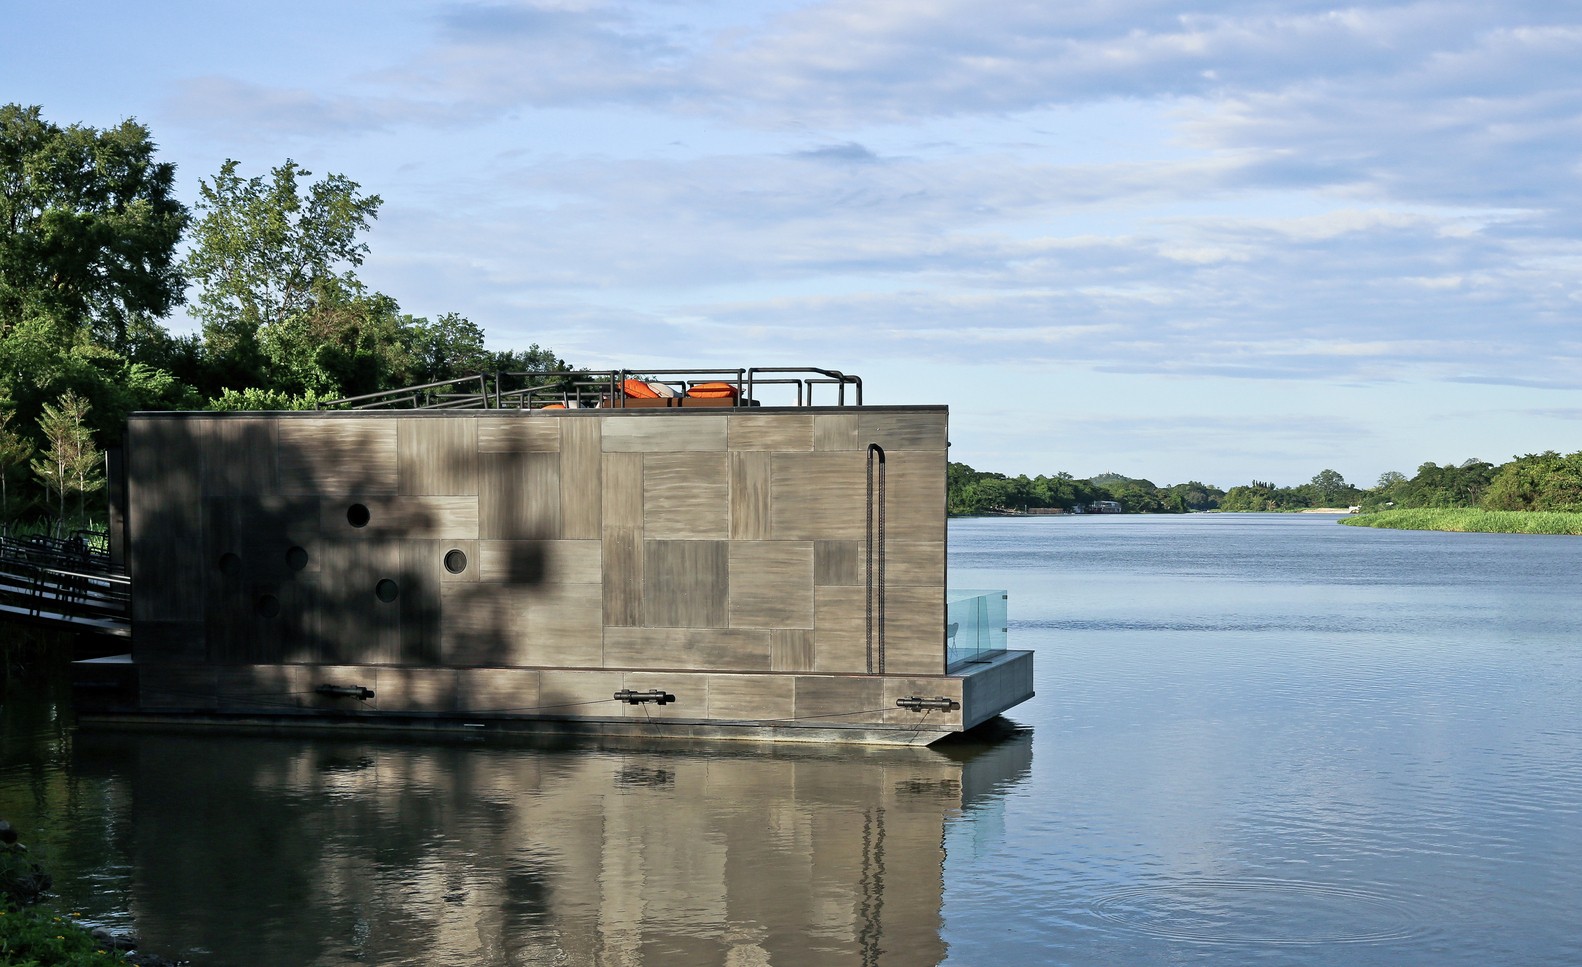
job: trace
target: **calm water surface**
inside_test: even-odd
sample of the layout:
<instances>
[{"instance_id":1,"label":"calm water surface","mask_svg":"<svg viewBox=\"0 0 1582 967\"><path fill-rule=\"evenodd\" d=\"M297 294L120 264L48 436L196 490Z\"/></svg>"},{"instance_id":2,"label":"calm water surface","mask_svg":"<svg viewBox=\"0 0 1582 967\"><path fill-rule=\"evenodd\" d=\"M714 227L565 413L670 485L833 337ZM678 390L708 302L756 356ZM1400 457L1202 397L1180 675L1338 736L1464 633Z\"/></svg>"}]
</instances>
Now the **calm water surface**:
<instances>
[{"instance_id":1,"label":"calm water surface","mask_svg":"<svg viewBox=\"0 0 1582 967\"><path fill-rule=\"evenodd\" d=\"M1221 515L954 521L950 530L952 584L1010 590L1013 646L1037 650L1038 697L975 741L929 750L776 750L740 745L514 745L75 731L44 702L8 702L0 742L0 814L23 828L54 870L62 901L91 921L137 928L151 948L206 964L1112 964L1582 964L1582 594L1582 539L1373 531L1335 526L1332 518Z\"/></svg>"}]
</instances>

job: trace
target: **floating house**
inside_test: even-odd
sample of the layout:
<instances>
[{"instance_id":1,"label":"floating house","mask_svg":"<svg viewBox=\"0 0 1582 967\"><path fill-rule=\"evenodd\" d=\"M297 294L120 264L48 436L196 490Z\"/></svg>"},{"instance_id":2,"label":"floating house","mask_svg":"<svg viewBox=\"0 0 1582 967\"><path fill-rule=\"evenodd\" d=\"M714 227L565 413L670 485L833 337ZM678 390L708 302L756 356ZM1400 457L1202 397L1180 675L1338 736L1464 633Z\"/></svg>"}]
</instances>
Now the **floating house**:
<instances>
[{"instance_id":1,"label":"floating house","mask_svg":"<svg viewBox=\"0 0 1582 967\"><path fill-rule=\"evenodd\" d=\"M1032 653L1007 649L1004 593L946 591L946 407L863 405L860 379L831 370L752 369L715 372L584 373L481 377L344 401L343 408L303 412L137 413L129 419L116 517L131 578L132 655L91 668L109 684L98 717L486 730L550 730L923 745L972 727L1032 696Z\"/></svg>"}]
</instances>

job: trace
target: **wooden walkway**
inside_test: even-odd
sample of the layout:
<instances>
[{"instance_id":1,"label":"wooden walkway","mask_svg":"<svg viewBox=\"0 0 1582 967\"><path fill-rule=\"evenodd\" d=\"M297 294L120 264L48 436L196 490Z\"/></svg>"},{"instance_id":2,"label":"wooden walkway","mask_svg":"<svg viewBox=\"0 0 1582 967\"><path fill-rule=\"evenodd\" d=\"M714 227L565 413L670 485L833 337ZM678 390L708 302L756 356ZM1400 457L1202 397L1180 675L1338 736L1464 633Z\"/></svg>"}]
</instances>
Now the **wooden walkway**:
<instances>
[{"instance_id":1,"label":"wooden walkway","mask_svg":"<svg viewBox=\"0 0 1582 967\"><path fill-rule=\"evenodd\" d=\"M130 578L110 567L107 554L93 548L92 542L81 537L64 540L35 537L17 539L0 537L0 621L36 624L116 637L130 638Z\"/></svg>"}]
</instances>

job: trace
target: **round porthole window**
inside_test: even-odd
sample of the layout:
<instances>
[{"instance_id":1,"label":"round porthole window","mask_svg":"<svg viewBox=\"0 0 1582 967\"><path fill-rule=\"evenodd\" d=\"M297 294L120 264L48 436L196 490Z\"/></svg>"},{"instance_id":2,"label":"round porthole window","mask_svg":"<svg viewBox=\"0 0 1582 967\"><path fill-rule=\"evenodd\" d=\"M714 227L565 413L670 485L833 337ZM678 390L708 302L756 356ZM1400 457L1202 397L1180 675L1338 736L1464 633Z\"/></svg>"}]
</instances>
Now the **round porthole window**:
<instances>
[{"instance_id":1,"label":"round porthole window","mask_svg":"<svg viewBox=\"0 0 1582 967\"><path fill-rule=\"evenodd\" d=\"M453 574L461 574L466 570L468 561L465 552L460 549L452 549L445 554L443 562L446 570Z\"/></svg>"},{"instance_id":2,"label":"round porthole window","mask_svg":"<svg viewBox=\"0 0 1582 967\"><path fill-rule=\"evenodd\" d=\"M395 601L399 595L399 588L396 582L390 579L381 579L375 586L375 596L382 602L389 603Z\"/></svg>"},{"instance_id":3,"label":"round porthole window","mask_svg":"<svg viewBox=\"0 0 1582 967\"><path fill-rule=\"evenodd\" d=\"M308 552L300 546L292 546L286 553L286 561L290 569L294 571L300 571L307 567L309 560Z\"/></svg>"},{"instance_id":4,"label":"round porthole window","mask_svg":"<svg viewBox=\"0 0 1582 967\"><path fill-rule=\"evenodd\" d=\"M273 618L279 615L281 609L279 599L272 595L263 595L257 601L255 609L257 614L264 618Z\"/></svg>"},{"instance_id":5,"label":"round porthole window","mask_svg":"<svg viewBox=\"0 0 1582 967\"><path fill-rule=\"evenodd\" d=\"M233 577L239 574L241 570L241 560L235 553L223 553L218 560L218 568L221 573L228 577Z\"/></svg>"},{"instance_id":6,"label":"round porthole window","mask_svg":"<svg viewBox=\"0 0 1582 967\"><path fill-rule=\"evenodd\" d=\"M347 521L351 526L359 528L366 526L371 521L371 513L365 505L358 503L350 506L347 511Z\"/></svg>"}]
</instances>

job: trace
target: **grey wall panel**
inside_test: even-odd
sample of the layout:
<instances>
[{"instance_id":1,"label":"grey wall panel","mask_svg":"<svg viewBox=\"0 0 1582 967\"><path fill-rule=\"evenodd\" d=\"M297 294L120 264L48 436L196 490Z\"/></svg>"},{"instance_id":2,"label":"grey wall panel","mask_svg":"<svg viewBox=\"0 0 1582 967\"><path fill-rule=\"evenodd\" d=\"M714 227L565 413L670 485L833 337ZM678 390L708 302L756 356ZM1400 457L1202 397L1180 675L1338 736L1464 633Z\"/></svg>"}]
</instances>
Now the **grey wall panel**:
<instances>
[{"instance_id":1,"label":"grey wall panel","mask_svg":"<svg viewBox=\"0 0 1582 967\"><path fill-rule=\"evenodd\" d=\"M883 682L877 678L857 677L846 679L811 678L796 676L795 715L799 718L816 718L834 724L846 725L880 721L883 714Z\"/></svg>"},{"instance_id":2,"label":"grey wall panel","mask_svg":"<svg viewBox=\"0 0 1582 967\"><path fill-rule=\"evenodd\" d=\"M337 540L380 541L399 539L476 539L480 532L480 498L471 496L413 496L324 499L320 503L320 532ZM353 505L367 508L367 523L357 527L351 519Z\"/></svg>"},{"instance_id":3,"label":"grey wall panel","mask_svg":"<svg viewBox=\"0 0 1582 967\"><path fill-rule=\"evenodd\" d=\"M887 454L887 521L890 539L944 543L946 539L946 484L943 452L898 451Z\"/></svg>"},{"instance_id":4,"label":"grey wall panel","mask_svg":"<svg viewBox=\"0 0 1582 967\"><path fill-rule=\"evenodd\" d=\"M723 541L649 540L644 543L644 593L643 604L644 624L650 627L677 628L723 628L727 626L729 589L727 543Z\"/></svg>"},{"instance_id":5,"label":"grey wall panel","mask_svg":"<svg viewBox=\"0 0 1582 967\"><path fill-rule=\"evenodd\" d=\"M633 413L602 417L602 448L607 452L645 452L666 453L688 451L725 451L728 442L727 415L657 414L646 410Z\"/></svg>"},{"instance_id":6,"label":"grey wall panel","mask_svg":"<svg viewBox=\"0 0 1582 967\"><path fill-rule=\"evenodd\" d=\"M441 587L445 584L443 558L448 546L444 541L402 541L399 546L399 574L395 579L399 584L399 608L400 642L398 660L404 663L423 665L439 663L441 656L440 622L442 610Z\"/></svg>"},{"instance_id":7,"label":"grey wall panel","mask_svg":"<svg viewBox=\"0 0 1582 967\"><path fill-rule=\"evenodd\" d=\"M542 670L539 675L539 701L541 711L563 717L606 717L616 714L616 705L613 699L614 692L623 688L623 675L620 671L594 672Z\"/></svg>"},{"instance_id":8,"label":"grey wall panel","mask_svg":"<svg viewBox=\"0 0 1582 967\"><path fill-rule=\"evenodd\" d=\"M442 587L441 663L450 667L483 666L506 666L514 663L517 643L525 631L528 588L479 584L447 584Z\"/></svg>"},{"instance_id":9,"label":"grey wall panel","mask_svg":"<svg viewBox=\"0 0 1582 967\"><path fill-rule=\"evenodd\" d=\"M644 543L641 529L628 527L606 527L602 547L604 622L606 626L638 626L643 624L644 568Z\"/></svg>"},{"instance_id":10,"label":"grey wall panel","mask_svg":"<svg viewBox=\"0 0 1582 967\"><path fill-rule=\"evenodd\" d=\"M945 587L945 543L938 542L898 540L893 534L887 541L885 584L893 586ZM865 562L862 571L866 571Z\"/></svg>"},{"instance_id":11,"label":"grey wall panel","mask_svg":"<svg viewBox=\"0 0 1582 967\"><path fill-rule=\"evenodd\" d=\"M605 632L605 665L610 668L685 669L710 669L756 671L769 671L770 632L742 629L607 628Z\"/></svg>"},{"instance_id":12,"label":"grey wall panel","mask_svg":"<svg viewBox=\"0 0 1582 967\"><path fill-rule=\"evenodd\" d=\"M186 661L207 661L204 623L200 620L179 621L154 619L138 621L134 649L134 660L139 665Z\"/></svg>"},{"instance_id":13,"label":"grey wall panel","mask_svg":"<svg viewBox=\"0 0 1582 967\"><path fill-rule=\"evenodd\" d=\"M602 579L602 541L558 541L480 541L480 580L489 583L541 584L598 584Z\"/></svg>"},{"instance_id":14,"label":"grey wall panel","mask_svg":"<svg viewBox=\"0 0 1582 967\"><path fill-rule=\"evenodd\" d=\"M200 482L202 425L201 421L152 418L131 420L128 429L128 509L130 533L130 575L132 579L132 612L135 622L198 622L201 629L203 606L202 516ZM142 655L141 642L134 636L134 655Z\"/></svg>"},{"instance_id":15,"label":"grey wall panel","mask_svg":"<svg viewBox=\"0 0 1582 967\"><path fill-rule=\"evenodd\" d=\"M764 540L772 536L771 454L764 452L734 452L730 453L729 519L730 537L734 540Z\"/></svg>"},{"instance_id":16,"label":"grey wall panel","mask_svg":"<svg viewBox=\"0 0 1582 967\"><path fill-rule=\"evenodd\" d=\"M604 527L642 528L643 524L643 455L636 453L608 453L603 456L602 477L602 522Z\"/></svg>"},{"instance_id":17,"label":"grey wall panel","mask_svg":"<svg viewBox=\"0 0 1582 967\"><path fill-rule=\"evenodd\" d=\"M914 674L937 675L944 673L944 592L942 587L891 587L887 588L885 616L885 674Z\"/></svg>"},{"instance_id":18,"label":"grey wall panel","mask_svg":"<svg viewBox=\"0 0 1582 967\"><path fill-rule=\"evenodd\" d=\"M402 559L399 542L337 541L324 544L324 568L319 577L318 623L321 643L320 662L354 664L381 664L397 661L400 656L400 614L399 593L393 601L381 601L376 593L381 580L395 581L400 592Z\"/></svg>"},{"instance_id":19,"label":"grey wall panel","mask_svg":"<svg viewBox=\"0 0 1582 967\"><path fill-rule=\"evenodd\" d=\"M457 674L459 710L467 712L503 714L532 714L540 706L538 670L493 668L488 669L458 669Z\"/></svg>"},{"instance_id":20,"label":"grey wall panel","mask_svg":"<svg viewBox=\"0 0 1582 967\"><path fill-rule=\"evenodd\" d=\"M485 453L498 452L559 452L561 439L559 420L540 418L525 414L520 416L480 418L476 420L478 450Z\"/></svg>"},{"instance_id":21,"label":"grey wall panel","mask_svg":"<svg viewBox=\"0 0 1582 967\"><path fill-rule=\"evenodd\" d=\"M807 451L813 449L813 414L763 413L745 413L728 415L729 426L728 435L729 450L737 451Z\"/></svg>"},{"instance_id":22,"label":"grey wall panel","mask_svg":"<svg viewBox=\"0 0 1582 967\"><path fill-rule=\"evenodd\" d=\"M561 531L560 455L553 453L508 452L480 454L479 537L483 539L547 539L559 536Z\"/></svg>"},{"instance_id":23,"label":"grey wall panel","mask_svg":"<svg viewBox=\"0 0 1582 967\"><path fill-rule=\"evenodd\" d=\"M814 627L813 600L813 546L811 542L734 541L729 544L729 622L732 627L810 629Z\"/></svg>"},{"instance_id":24,"label":"grey wall panel","mask_svg":"<svg viewBox=\"0 0 1582 967\"><path fill-rule=\"evenodd\" d=\"M773 629L771 633L771 669L778 672L789 671L813 671L815 647L815 636L813 631L797 629Z\"/></svg>"},{"instance_id":25,"label":"grey wall panel","mask_svg":"<svg viewBox=\"0 0 1582 967\"><path fill-rule=\"evenodd\" d=\"M602 535L601 430L603 420L586 418L562 418L557 421L561 427L561 456L560 477L561 499L561 525L556 536L567 539L600 539Z\"/></svg>"},{"instance_id":26,"label":"grey wall panel","mask_svg":"<svg viewBox=\"0 0 1582 967\"><path fill-rule=\"evenodd\" d=\"M203 431L202 492L209 496L258 495L276 493L278 488L277 457L277 420L273 418L228 418L207 420L200 424Z\"/></svg>"},{"instance_id":27,"label":"grey wall panel","mask_svg":"<svg viewBox=\"0 0 1582 967\"><path fill-rule=\"evenodd\" d=\"M799 453L773 453L772 476L773 496L772 537L782 540L864 539L866 532L867 482L866 463L863 454L855 451Z\"/></svg>"},{"instance_id":28,"label":"grey wall panel","mask_svg":"<svg viewBox=\"0 0 1582 967\"><path fill-rule=\"evenodd\" d=\"M658 453L644 455L643 496L645 535L648 539L724 539L729 533L729 478L725 453Z\"/></svg>"},{"instance_id":29,"label":"grey wall panel","mask_svg":"<svg viewBox=\"0 0 1582 967\"><path fill-rule=\"evenodd\" d=\"M814 542L815 556L815 584L821 586L847 586L863 584L866 569L864 551L867 542L854 540L820 540Z\"/></svg>"},{"instance_id":30,"label":"grey wall panel","mask_svg":"<svg viewBox=\"0 0 1582 967\"><path fill-rule=\"evenodd\" d=\"M334 494L357 496L391 495L398 492L397 447L397 420L347 417L341 418L304 418L280 419L278 430L278 458L280 493L319 496Z\"/></svg>"},{"instance_id":31,"label":"grey wall panel","mask_svg":"<svg viewBox=\"0 0 1582 967\"><path fill-rule=\"evenodd\" d=\"M533 589L526 597L526 630L517 643L515 664L524 666L579 667L599 667L603 662L603 590L598 584L545 584Z\"/></svg>"},{"instance_id":32,"label":"grey wall panel","mask_svg":"<svg viewBox=\"0 0 1582 967\"><path fill-rule=\"evenodd\" d=\"M397 463L399 492L403 494L428 495L470 496L478 493L478 456L477 421L472 419L407 418L398 421Z\"/></svg>"},{"instance_id":33,"label":"grey wall panel","mask_svg":"<svg viewBox=\"0 0 1582 967\"><path fill-rule=\"evenodd\" d=\"M864 673L867 669L867 655L866 634L867 618L865 589L858 587L820 587L815 589L815 648L813 669L822 672Z\"/></svg>"},{"instance_id":34,"label":"grey wall panel","mask_svg":"<svg viewBox=\"0 0 1582 967\"><path fill-rule=\"evenodd\" d=\"M947 448L946 415L944 411L893 411L872 410L843 413L823 413L815 415L813 440L815 450L866 450L870 444L877 444L885 450L930 450L942 452Z\"/></svg>"}]
</instances>

